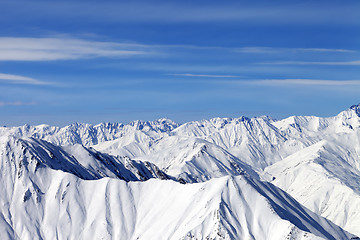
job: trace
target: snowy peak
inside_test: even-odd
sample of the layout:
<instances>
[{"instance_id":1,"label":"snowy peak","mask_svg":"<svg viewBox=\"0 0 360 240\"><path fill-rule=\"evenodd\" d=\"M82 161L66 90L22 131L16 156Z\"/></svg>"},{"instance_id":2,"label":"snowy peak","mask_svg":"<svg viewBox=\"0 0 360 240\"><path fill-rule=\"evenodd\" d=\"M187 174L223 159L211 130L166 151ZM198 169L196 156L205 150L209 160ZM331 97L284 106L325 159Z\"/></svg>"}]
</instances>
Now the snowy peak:
<instances>
[{"instance_id":1,"label":"snowy peak","mask_svg":"<svg viewBox=\"0 0 360 240\"><path fill-rule=\"evenodd\" d=\"M351 133L356 129L360 129L360 105L354 105L346 110L341 112L337 115L333 117L329 117L325 118L313 116L292 116L285 119L273 122L272 124L286 135L290 136L292 138L296 138L300 137L305 138L317 136L324 134L345 133Z\"/></svg>"},{"instance_id":2,"label":"snowy peak","mask_svg":"<svg viewBox=\"0 0 360 240\"><path fill-rule=\"evenodd\" d=\"M139 130L133 130L135 131L130 131L126 134L125 134L114 140L104 142L91 146L95 149L101 152L104 152L112 155L127 156L132 158L137 157L148 154L150 152L152 145L155 140L151 137L145 133Z\"/></svg>"},{"instance_id":3,"label":"snowy peak","mask_svg":"<svg viewBox=\"0 0 360 240\"><path fill-rule=\"evenodd\" d=\"M2 142L1 157L1 171L4 173L9 172L14 177L20 178L24 175L33 176L38 170L47 169L58 170L70 173L82 179L93 180L105 177L117 178L127 181L144 181L153 178L168 179L167 175L160 170L157 166L151 163L147 162L134 161L127 157L116 157L98 152L92 149L89 149L81 145L71 145L64 147L56 146L48 142L41 140L32 138L24 139L10 137Z\"/></svg>"},{"instance_id":4,"label":"snowy peak","mask_svg":"<svg viewBox=\"0 0 360 240\"><path fill-rule=\"evenodd\" d=\"M239 122L243 121L248 118L244 117L242 117L237 119L233 118L213 118L209 120L194 121L185 123L180 126L176 129L174 130L173 134L181 136L185 136L200 137L209 135L221 129L230 124L232 124L235 122Z\"/></svg>"},{"instance_id":5,"label":"snowy peak","mask_svg":"<svg viewBox=\"0 0 360 240\"><path fill-rule=\"evenodd\" d=\"M360 104L358 105L354 105L344 111L340 112L336 117L338 118L342 118L343 120L347 120L353 118L359 118L360 116Z\"/></svg>"},{"instance_id":6,"label":"snowy peak","mask_svg":"<svg viewBox=\"0 0 360 240\"><path fill-rule=\"evenodd\" d=\"M356 115L360 117L360 104L356 105L354 105L350 107L350 110L352 110L356 112L354 113L358 114Z\"/></svg>"},{"instance_id":7,"label":"snowy peak","mask_svg":"<svg viewBox=\"0 0 360 240\"><path fill-rule=\"evenodd\" d=\"M273 121L267 117L251 118L241 117L239 118L215 118L208 120L197 121L186 123L182 125L173 131L173 134L178 136L201 137L213 142L223 147L228 148L232 147L240 143L243 139L255 139L262 136L264 141L269 141L275 143L279 140L283 142L284 138L271 123Z\"/></svg>"},{"instance_id":8,"label":"snowy peak","mask_svg":"<svg viewBox=\"0 0 360 240\"><path fill-rule=\"evenodd\" d=\"M205 140L198 138L193 138L174 136L170 136L161 141L159 141L154 144L152 153L139 157L140 159L152 162L158 166L171 176L175 177L179 182L187 183L202 182L214 178L230 175L236 176L234 175L248 174L256 178L259 178L258 174L249 166L222 148Z\"/></svg>"},{"instance_id":9,"label":"snowy peak","mask_svg":"<svg viewBox=\"0 0 360 240\"><path fill-rule=\"evenodd\" d=\"M129 123L128 125L133 127L137 130L140 130L145 132L149 132L153 131L156 132L160 132L164 133L165 132L167 133L171 131L179 126L180 125L176 123L169 119L163 118L153 121L145 121L137 120Z\"/></svg>"}]
</instances>

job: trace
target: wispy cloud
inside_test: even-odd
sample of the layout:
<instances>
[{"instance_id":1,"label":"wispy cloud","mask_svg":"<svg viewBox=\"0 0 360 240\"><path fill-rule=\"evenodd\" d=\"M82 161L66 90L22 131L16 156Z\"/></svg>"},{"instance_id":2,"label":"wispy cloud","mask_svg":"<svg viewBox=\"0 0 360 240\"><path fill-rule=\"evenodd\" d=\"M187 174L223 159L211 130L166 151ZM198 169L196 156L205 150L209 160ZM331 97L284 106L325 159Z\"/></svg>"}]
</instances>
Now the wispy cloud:
<instances>
[{"instance_id":1,"label":"wispy cloud","mask_svg":"<svg viewBox=\"0 0 360 240\"><path fill-rule=\"evenodd\" d=\"M18 101L8 102L0 101L0 107L9 106L23 106L34 105L37 103L33 101L31 102L26 102Z\"/></svg>"},{"instance_id":2,"label":"wispy cloud","mask_svg":"<svg viewBox=\"0 0 360 240\"><path fill-rule=\"evenodd\" d=\"M323 48L296 48L294 49L298 51L313 52L333 52L352 53L356 52L355 50L345 49L339 49Z\"/></svg>"},{"instance_id":3,"label":"wispy cloud","mask_svg":"<svg viewBox=\"0 0 360 240\"><path fill-rule=\"evenodd\" d=\"M353 53L357 52L355 50L347 49L339 49L333 48L335 49L327 48L285 48L265 47L260 47L257 46L253 47L248 47L236 48L232 49L236 52L245 53L267 53L269 54L274 53L278 53L299 52L314 52L333 53Z\"/></svg>"},{"instance_id":4,"label":"wispy cloud","mask_svg":"<svg viewBox=\"0 0 360 240\"><path fill-rule=\"evenodd\" d=\"M309 61L284 61L266 62L260 64L267 64L284 65L337 65L341 66L341 65L345 66L349 66L360 65L360 60L357 60L353 61L345 61L327 62Z\"/></svg>"},{"instance_id":5,"label":"wispy cloud","mask_svg":"<svg viewBox=\"0 0 360 240\"><path fill-rule=\"evenodd\" d=\"M332 53L356 53L359 51L351 49L333 48L300 48L296 47L292 48L278 47L251 46L241 47L231 47L213 46L209 46L187 45L146 45L147 47L162 48L171 48L205 50L218 50L235 52L248 53L277 53L284 52L282 53L295 52L320 52L327 53L325 52ZM146 46L142 45L138 44L141 46Z\"/></svg>"},{"instance_id":6,"label":"wispy cloud","mask_svg":"<svg viewBox=\"0 0 360 240\"><path fill-rule=\"evenodd\" d=\"M206 74L200 74L184 73L183 74L177 73L173 73L171 74L167 74L165 75L177 76L194 77L199 77L216 78L237 78L241 76L229 75L222 75Z\"/></svg>"},{"instance_id":7,"label":"wispy cloud","mask_svg":"<svg viewBox=\"0 0 360 240\"><path fill-rule=\"evenodd\" d=\"M129 44L110 42L91 41L73 38L32 38L0 37L0 61L40 61L63 60L70 60L88 58L109 57L126 57L149 54L150 50L145 45L135 44Z\"/></svg>"},{"instance_id":8,"label":"wispy cloud","mask_svg":"<svg viewBox=\"0 0 360 240\"><path fill-rule=\"evenodd\" d=\"M262 47L246 47L230 48L218 46L173 45L151 45L132 43L126 43L106 41L95 41L65 36L57 36L53 37L26 38L20 37L0 37L0 61L43 61L70 60L100 58L125 58L137 56L147 56L157 54L159 55L171 53L171 49L177 48L184 49L195 49L201 51L222 51L246 53L252 54L263 53L267 54L295 52L330 52L349 53L357 51L346 49L307 48L284 48ZM269 64L327 64L320 62L270 62ZM355 65L360 64L360 61L354 61ZM341 63L333 63L332 65L338 65Z\"/></svg>"},{"instance_id":9,"label":"wispy cloud","mask_svg":"<svg viewBox=\"0 0 360 240\"><path fill-rule=\"evenodd\" d=\"M360 80L332 80L312 79L252 79L252 80L230 81L219 81L216 83L223 84L237 84L235 85L248 84L260 85L273 86L275 85L280 86L294 85L323 86L360 86Z\"/></svg>"},{"instance_id":10,"label":"wispy cloud","mask_svg":"<svg viewBox=\"0 0 360 240\"><path fill-rule=\"evenodd\" d=\"M234 50L235 52L246 53L273 53L280 52L281 49L280 48L262 47L244 47L240 48L235 48Z\"/></svg>"},{"instance_id":11,"label":"wispy cloud","mask_svg":"<svg viewBox=\"0 0 360 240\"><path fill-rule=\"evenodd\" d=\"M267 84L288 85L312 85L331 86L356 86L360 85L360 80L329 80L309 79L270 79L268 80L255 80L254 83L261 84Z\"/></svg>"},{"instance_id":12,"label":"wispy cloud","mask_svg":"<svg viewBox=\"0 0 360 240\"><path fill-rule=\"evenodd\" d=\"M16 84L21 84L40 85L49 85L54 83L45 82L32 78L24 76L10 74L0 73L0 81Z\"/></svg>"}]
</instances>

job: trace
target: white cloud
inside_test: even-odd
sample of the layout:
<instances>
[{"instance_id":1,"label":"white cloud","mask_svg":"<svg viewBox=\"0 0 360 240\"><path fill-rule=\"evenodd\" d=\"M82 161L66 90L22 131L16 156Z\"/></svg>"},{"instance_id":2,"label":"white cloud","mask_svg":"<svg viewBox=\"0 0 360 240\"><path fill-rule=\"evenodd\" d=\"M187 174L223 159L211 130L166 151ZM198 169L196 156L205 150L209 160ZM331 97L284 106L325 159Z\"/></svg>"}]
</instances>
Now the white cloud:
<instances>
[{"instance_id":1,"label":"white cloud","mask_svg":"<svg viewBox=\"0 0 360 240\"><path fill-rule=\"evenodd\" d=\"M70 38L27 38L5 37L0 37L0 61L41 61L64 60L70 60L87 58L108 57L127 57L137 55L142 55L150 53L145 45L135 44L128 44L109 42L92 41Z\"/></svg>"},{"instance_id":2,"label":"white cloud","mask_svg":"<svg viewBox=\"0 0 360 240\"><path fill-rule=\"evenodd\" d=\"M195 74L189 73L181 74L177 74L173 73L175 74L168 74L166 75L178 76L195 77L200 77L217 78L236 78L241 76L229 75L222 75L206 74Z\"/></svg>"},{"instance_id":3,"label":"white cloud","mask_svg":"<svg viewBox=\"0 0 360 240\"><path fill-rule=\"evenodd\" d=\"M345 49L337 49L321 48L295 48L299 51L303 51L316 52L337 52L348 53L352 53L356 52L355 50Z\"/></svg>"},{"instance_id":4,"label":"white cloud","mask_svg":"<svg viewBox=\"0 0 360 240\"><path fill-rule=\"evenodd\" d=\"M244 81L247 83L259 84L270 85L310 85L329 86L355 86L359 85L360 87L360 80L329 80L309 79L264 79L266 80L262 80Z\"/></svg>"},{"instance_id":5,"label":"white cloud","mask_svg":"<svg viewBox=\"0 0 360 240\"><path fill-rule=\"evenodd\" d=\"M17 75L0 73L0 82L3 81L4 81L15 84L22 84L39 85L48 85L52 83L50 83L41 81L33 78Z\"/></svg>"},{"instance_id":6,"label":"white cloud","mask_svg":"<svg viewBox=\"0 0 360 240\"><path fill-rule=\"evenodd\" d=\"M337 87L343 86L347 86L351 87L360 86L360 80L332 80L312 79L249 79L245 80L237 80L217 81L213 81L210 83L234 85L247 85L270 86L292 86L290 85L297 86L319 86L323 87L328 86L339 86Z\"/></svg>"},{"instance_id":7,"label":"white cloud","mask_svg":"<svg viewBox=\"0 0 360 240\"><path fill-rule=\"evenodd\" d=\"M182 48L186 49L191 48L202 50L222 50L246 53L268 53L291 52L303 51L324 52L342 52L347 53L356 51L345 49L302 48L283 48L261 47L250 47L230 48L215 46L172 45L151 45L128 43L124 43L86 40L78 38L74 38L67 36L54 36L56 37L33 38L11 37L0 37L0 61L44 61L67 60L85 59L94 58L112 58L142 56L157 53L159 49L174 48ZM305 64L305 62L275 62L271 64ZM309 64L316 64L314 63L306 63Z\"/></svg>"},{"instance_id":8,"label":"white cloud","mask_svg":"<svg viewBox=\"0 0 360 240\"><path fill-rule=\"evenodd\" d=\"M322 62L304 61L283 61L271 62L261 63L263 64L267 64L286 65L336 65L353 66L360 65L360 60L355 60L357 61L351 61L333 62Z\"/></svg>"},{"instance_id":9,"label":"white cloud","mask_svg":"<svg viewBox=\"0 0 360 240\"><path fill-rule=\"evenodd\" d=\"M355 50L345 49L341 49L321 48L285 48L265 47L260 47L256 46L258 47L249 47L235 48L234 50L235 52L248 53L277 53L284 52L282 53L293 52L320 52L327 53L325 52L332 53L352 53L356 52Z\"/></svg>"},{"instance_id":10,"label":"white cloud","mask_svg":"<svg viewBox=\"0 0 360 240\"><path fill-rule=\"evenodd\" d=\"M26 102L18 101L8 102L0 101L0 107L9 106L22 106L33 105L37 103L33 101L31 102Z\"/></svg>"},{"instance_id":11,"label":"white cloud","mask_svg":"<svg viewBox=\"0 0 360 240\"><path fill-rule=\"evenodd\" d=\"M234 49L235 52L246 53L273 53L278 52L283 50L283 48L279 48L263 47L244 47L242 48L238 48Z\"/></svg>"}]
</instances>

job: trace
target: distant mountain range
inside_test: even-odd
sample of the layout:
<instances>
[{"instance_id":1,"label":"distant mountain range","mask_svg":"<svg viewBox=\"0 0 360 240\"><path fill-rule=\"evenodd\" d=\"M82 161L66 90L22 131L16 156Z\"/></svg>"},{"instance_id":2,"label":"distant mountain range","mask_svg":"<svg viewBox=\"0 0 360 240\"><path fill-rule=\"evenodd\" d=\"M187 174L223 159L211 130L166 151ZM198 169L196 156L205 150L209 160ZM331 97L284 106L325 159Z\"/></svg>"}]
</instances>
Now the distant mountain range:
<instances>
[{"instance_id":1,"label":"distant mountain range","mask_svg":"<svg viewBox=\"0 0 360 240\"><path fill-rule=\"evenodd\" d=\"M120 123L103 123L96 125L77 123L62 128L47 125L12 127L0 127L0 231L1 239L356 239L360 232L360 105L355 105L335 116L327 118L311 116L295 116L280 120L265 116L253 118L217 118L178 124L168 119L161 119L154 121L135 121L125 125Z\"/></svg>"}]
</instances>

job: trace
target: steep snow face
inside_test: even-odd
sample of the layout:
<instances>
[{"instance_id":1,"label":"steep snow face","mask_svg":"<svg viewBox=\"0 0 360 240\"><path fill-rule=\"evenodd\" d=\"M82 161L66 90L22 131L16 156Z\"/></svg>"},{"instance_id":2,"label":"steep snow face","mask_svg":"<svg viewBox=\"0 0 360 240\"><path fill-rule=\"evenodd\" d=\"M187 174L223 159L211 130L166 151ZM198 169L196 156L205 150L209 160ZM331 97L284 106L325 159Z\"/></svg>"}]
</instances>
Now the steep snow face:
<instances>
[{"instance_id":1,"label":"steep snow face","mask_svg":"<svg viewBox=\"0 0 360 240\"><path fill-rule=\"evenodd\" d=\"M6 174L11 176L11 178L19 178L23 175L34 174L41 168L49 168L71 173L80 178L92 180L107 177L117 178L129 181L133 181L146 180L155 177L165 179L167 178L166 174L161 171L157 166L151 163L147 162L134 161L126 157L115 157L88 149L80 145L76 145L68 146L63 148L39 139L20 139L13 137L2 137L0 143L1 168L8 171Z\"/></svg>"},{"instance_id":2,"label":"steep snow face","mask_svg":"<svg viewBox=\"0 0 360 240\"><path fill-rule=\"evenodd\" d=\"M1 181L9 189L0 188L0 227L3 231L1 239L193 239L290 239L351 239L351 235L332 223L304 208L284 192L272 185L255 180L245 176L217 178L203 183L183 185L172 181L150 180L146 182L127 182L114 178L103 178L99 180L84 180L72 174L46 167L42 167L32 175L23 175L13 178L6 174L7 169L1 168Z\"/></svg>"},{"instance_id":3,"label":"steep snow face","mask_svg":"<svg viewBox=\"0 0 360 240\"><path fill-rule=\"evenodd\" d=\"M138 158L139 159L152 162L158 166L169 175L173 176L181 182L185 182L189 183L206 181L213 178L232 175L248 174L255 178L259 178L258 174L249 166L222 148L214 144L200 138L171 136L166 138L166 140L160 140L154 143L152 153Z\"/></svg>"},{"instance_id":4,"label":"steep snow face","mask_svg":"<svg viewBox=\"0 0 360 240\"><path fill-rule=\"evenodd\" d=\"M132 158L149 154L151 152L153 143L157 140L153 138L141 131L136 130L134 131L130 131L126 134L114 140L110 141L106 141L96 145L92 145L93 148L101 152L105 152L112 155L124 156L128 156Z\"/></svg>"},{"instance_id":5,"label":"steep snow face","mask_svg":"<svg viewBox=\"0 0 360 240\"><path fill-rule=\"evenodd\" d=\"M316 213L331 220L335 223L347 230L355 234L360 235L360 213L359 209L360 203L360 171L352 166L354 160L348 149L343 149L338 145L324 140L320 142L302 150L267 168L265 170L273 179L273 183L289 193L297 200Z\"/></svg>"}]
</instances>

